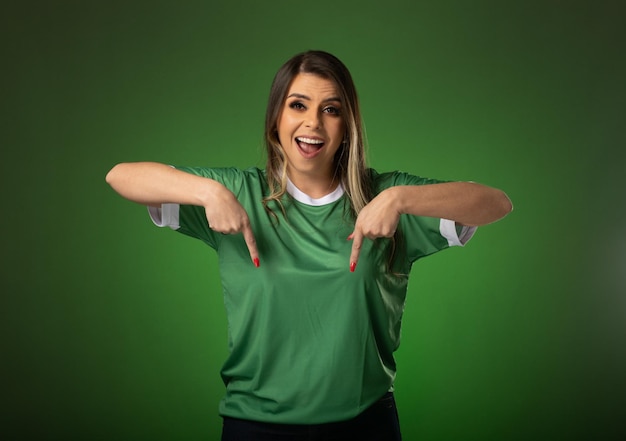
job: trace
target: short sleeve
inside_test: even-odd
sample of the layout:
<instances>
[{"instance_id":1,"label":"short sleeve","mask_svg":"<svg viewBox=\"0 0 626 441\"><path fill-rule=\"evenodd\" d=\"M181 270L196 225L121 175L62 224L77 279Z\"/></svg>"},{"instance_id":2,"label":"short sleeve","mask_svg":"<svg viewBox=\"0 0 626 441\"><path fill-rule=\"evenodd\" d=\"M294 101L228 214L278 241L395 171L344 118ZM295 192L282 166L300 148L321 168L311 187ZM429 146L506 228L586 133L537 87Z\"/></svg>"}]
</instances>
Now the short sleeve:
<instances>
[{"instance_id":1,"label":"short sleeve","mask_svg":"<svg viewBox=\"0 0 626 441\"><path fill-rule=\"evenodd\" d=\"M154 224L159 227L168 227L174 230L178 230L180 228L179 217L179 204L163 204L159 207L148 206L149 215Z\"/></svg>"},{"instance_id":2,"label":"short sleeve","mask_svg":"<svg viewBox=\"0 0 626 441\"><path fill-rule=\"evenodd\" d=\"M155 225L161 227L168 227L188 236L201 240L213 248L217 248L221 239L221 234L214 232L210 227L206 215L204 207L190 205L168 204L164 204L160 207L148 207L149 216ZM242 180L242 171L235 168L213 168L191 167L178 167L177 165L176 169L199 176L209 178L221 183L236 195L240 192Z\"/></svg>"},{"instance_id":3,"label":"short sleeve","mask_svg":"<svg viewBox=\"0 0 626 441\"><path fill-rule=\"evenodd\" d=\"M462 227L458 228L453 220L403 214L400 219L400 230L405 243L406 255L407 260L412 263L420 258L427 256L452 246L464 246L471 238L476 231L476 227ZM446 182L446 181L416 176L406 173L398 171L390 173L378 174L374 173L374 180L377 193L387 188L402 185L427 185Z\"/></svg>"},{"instance_id":4,"label":"short sleeve","mask_svg":"<svg viewBox=\"0 0 626 441\"><path fill-rule=\"evenodd\" d=\"M463 226L457 226L454 221L446 219L440 219L440 232L447 240L449 246L464 246L473 236L477 229L477 227Z\"/></svg>"}]
</instances>

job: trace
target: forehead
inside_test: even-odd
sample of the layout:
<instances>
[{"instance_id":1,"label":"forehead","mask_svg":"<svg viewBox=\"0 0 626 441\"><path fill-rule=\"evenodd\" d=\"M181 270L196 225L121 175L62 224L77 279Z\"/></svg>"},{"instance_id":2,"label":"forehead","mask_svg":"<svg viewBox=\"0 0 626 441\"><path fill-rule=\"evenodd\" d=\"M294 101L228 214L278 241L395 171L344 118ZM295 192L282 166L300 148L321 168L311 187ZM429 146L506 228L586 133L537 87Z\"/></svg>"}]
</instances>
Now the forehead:
<instances>
[{"instance_id":1,"label":"forehead","mask_svg":"<svg viewBox=\"0 0 626 441\"><path fill-rule=\"evenodd\" d=\"M314 74L304 73L299 73L294 78L289 88L287 96L293 93L302 94L314 99L338 98L339 96L338 89L333 81Z\"/></svg>"}]
</instances>

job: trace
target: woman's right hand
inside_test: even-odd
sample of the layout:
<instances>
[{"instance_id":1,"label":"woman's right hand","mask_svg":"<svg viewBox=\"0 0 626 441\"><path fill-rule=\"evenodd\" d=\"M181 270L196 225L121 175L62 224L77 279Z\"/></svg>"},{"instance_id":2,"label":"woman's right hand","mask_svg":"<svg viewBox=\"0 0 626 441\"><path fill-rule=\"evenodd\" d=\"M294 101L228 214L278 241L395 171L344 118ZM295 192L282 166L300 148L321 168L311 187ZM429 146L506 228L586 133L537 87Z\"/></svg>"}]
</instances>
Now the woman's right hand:
<instances>
[{"instance_id":1,"label":"woman's right hand","mask_svg":"<svg viewBox=\"0 0 626 441\"><path fill-rule=\"evenodd\" d=\"M164 164L152 162L137 162L135 163L121 163L112 168L107 175L106 180L120 195L132 201L145 205L158 207L165 203L177 203L183 205L194 205L204 207L210 228L217 232L225 234L233 234L242 233L253 263L259 267L258 251L247 213L230 190L217 181L181 171Z\"/></svg>"},{"instance_id":2,"label":"woman's right hand","mask_svg":"<svg viewBox=\"0 0 626 441\"><path fill-rule=\"evenodd\" d=\"M215 183L214 188L210 193L209 200L204 206L209 226L213 231L224 234L235 234L242 233L252 260L256 267L260 266L256 242L247 213L231 191L221 184L214 181Z\"/></svg>"}]
</instances>

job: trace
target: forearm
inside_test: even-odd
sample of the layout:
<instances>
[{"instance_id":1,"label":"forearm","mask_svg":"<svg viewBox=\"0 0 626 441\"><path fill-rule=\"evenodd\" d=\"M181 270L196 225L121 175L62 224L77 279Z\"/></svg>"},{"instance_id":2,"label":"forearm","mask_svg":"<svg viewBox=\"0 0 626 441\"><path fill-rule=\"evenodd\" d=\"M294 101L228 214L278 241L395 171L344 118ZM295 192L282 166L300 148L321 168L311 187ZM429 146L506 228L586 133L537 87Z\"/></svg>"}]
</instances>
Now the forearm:
<instances>
[{"instance_id":1,"label":"forearm","mask_svg":"<svg viewBox=\"0 0 626 441\"><path fill-rule=\"evenodd\" d=\"M400 214L407 214L441 218L453 220L459 224L470 226L479 226L494 222L507 215L512 209L512 205L507 195L500 190L479 184L468 182L452 182L439 184L410 186L399 186L384 190L391 192L396 208Z\"/></svg>"},{"instance_id":2,"label":"forearm","mask_svg":"<svg viewBox=\"0 0 626 441\"><path fill-rule=\"evenodd\" d=\"M158 206L164 203L174 203L194 205L205 205L210 196L221 184L210 179L197 176L177 170L167 165L153 162L138 162L134 163L121 163L112 168L106 176L106 180L116 192L125 198L144 205Z\"/></svg>"}]
</instances>

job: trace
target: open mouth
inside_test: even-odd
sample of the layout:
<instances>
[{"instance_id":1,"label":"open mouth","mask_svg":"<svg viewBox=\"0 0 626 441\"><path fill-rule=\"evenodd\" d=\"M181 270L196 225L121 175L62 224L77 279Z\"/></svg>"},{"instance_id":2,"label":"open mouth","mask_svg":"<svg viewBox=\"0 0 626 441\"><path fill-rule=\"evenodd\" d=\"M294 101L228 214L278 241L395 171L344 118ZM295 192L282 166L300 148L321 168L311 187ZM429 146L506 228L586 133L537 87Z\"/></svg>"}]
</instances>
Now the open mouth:
<instances>
[{"instance_id":1,"label":"open mouth","mask_svg":"<svg viewBox=\"0 0 626 441\"><path fill-rule=\"evenodd\" d=\"M298 146L301 152L305 157L309 158L315 156L321 149L325 144L323 140L318 138L296 137L295 139Z\"/></svg>"}]
</instances>

